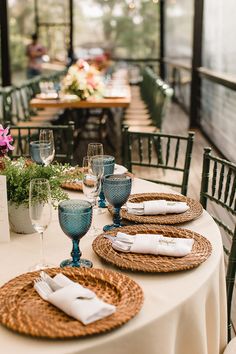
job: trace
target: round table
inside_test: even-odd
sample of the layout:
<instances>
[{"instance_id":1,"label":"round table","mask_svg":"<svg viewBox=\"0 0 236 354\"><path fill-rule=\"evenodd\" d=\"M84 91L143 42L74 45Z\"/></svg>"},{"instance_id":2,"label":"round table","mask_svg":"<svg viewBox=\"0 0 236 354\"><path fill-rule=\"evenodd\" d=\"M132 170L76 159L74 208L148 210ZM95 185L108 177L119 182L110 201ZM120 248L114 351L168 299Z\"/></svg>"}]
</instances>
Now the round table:
<instances>
[{"instance_id":1,"label":"round table","mask_svg":"<svg viewBox=\"0 0 236 354\"><path fill-rule=\"evenodd\" d=\"M208 213L204 211L202 215L196 220L186 223L180 226L197 232L209 239L212 245L213 250L211 255L205 262L195 269L175 273L161 274L148 274L124 272L138 283L144 291L144 304L139 314L123 326L108 333L82 339L64 340L56 340L38 339L20 335L0 326L0 334L1 352L7 354L108 354L209 354L215 354L222 353L226 345L227 328L225 278L221 237L218 227ZM11 242L0 245L0 257L1 261L0 280L1 285L17 275L27 272L30 266L36 263L39 257L40 238L37 234L31 235L18 235L11 233ZM71 250L71 241L63 234L58 222L57 211L54 211L51 224L45 234L45 247L47 260L57 265L64 259L68 257ZM93 251L91 245L93 240L93 236L85 236L81 241L81 249L84 257L93 261L94 267L119 270L102 262ZM171 192L168 188L152 183L138 179L134 179L131 193L154 192ZM111 221L111 215L107 212L95 218L95 224L101 228ZM84 198L82 193L70 192L70 198Z\"/></svg>"}]
</instances>

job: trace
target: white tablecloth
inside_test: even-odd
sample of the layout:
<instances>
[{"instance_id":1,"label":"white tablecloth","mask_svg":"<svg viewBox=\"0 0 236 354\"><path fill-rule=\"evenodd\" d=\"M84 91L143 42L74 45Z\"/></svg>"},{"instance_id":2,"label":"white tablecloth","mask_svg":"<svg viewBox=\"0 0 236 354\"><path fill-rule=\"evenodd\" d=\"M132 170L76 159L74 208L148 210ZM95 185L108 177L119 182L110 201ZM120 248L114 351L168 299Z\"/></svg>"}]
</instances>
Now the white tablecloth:
<instances>
[{"instance_id":1,"label":"white tablecloth","mask_svg":"<svg viewBox=\"0 0 236 354\"><path fill-rule=\"evenodd\" d=\"M0 325L0 343L1 353L9 354L105 354L221 354L226 344L226 300L222 246L220 232L212 218L204 211L203 215L194 221L184 224L183 227L196 231L209 239L213 247L212 255L202 265L192 270L170 274L147 274L124 272L134 279L144 290L145 301L140 313L133 319L123 326L109 333L83 339L61 341L57 340L36 339L14 333ZM38 261L39 255L40 240L38 235L18 235L12 234L10 243L0 245L0 257L1 261L0 276L1 285L12 278L18 275L28 271L29 267ZM59 225L56 210L52 221L45 235L45 244L47 260L57 265L71 253L71 242L63 233ZM81 241L81 249L84 257L92 260L95 267L115 269L111 266L103 264L93 252L91 246L93 238L86 235ZM133 185L133 193L144 192L169 192L169 189L144 181L135 179ZM97 216L95 223L102 228L104 224L111 222L111 217L108 213ZM71 198L83 198L83 194L74 192L69 194Z\"/></svg>"}]
</instances>

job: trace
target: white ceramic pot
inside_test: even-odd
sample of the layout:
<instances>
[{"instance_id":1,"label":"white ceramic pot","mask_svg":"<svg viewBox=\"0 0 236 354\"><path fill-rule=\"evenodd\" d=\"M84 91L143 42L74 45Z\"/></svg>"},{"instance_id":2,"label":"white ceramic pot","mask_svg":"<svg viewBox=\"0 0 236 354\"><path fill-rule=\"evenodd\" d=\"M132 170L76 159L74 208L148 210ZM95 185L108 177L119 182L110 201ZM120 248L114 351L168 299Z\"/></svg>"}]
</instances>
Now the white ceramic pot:
<instances>
[{"instance_id":1,"label":"white ceramic pot","mask_svg":"<svg viewBox=\"0 0 236 354\"><path fill-rule=\"evenodd\" d=\"M8 206L10 227L13 232L21 234L26 234L35 233L35 231L32 225L29 214L29 208L23 205L18 206L17 207L15 203L9 203Z\"/></svg>"}]
</instances>

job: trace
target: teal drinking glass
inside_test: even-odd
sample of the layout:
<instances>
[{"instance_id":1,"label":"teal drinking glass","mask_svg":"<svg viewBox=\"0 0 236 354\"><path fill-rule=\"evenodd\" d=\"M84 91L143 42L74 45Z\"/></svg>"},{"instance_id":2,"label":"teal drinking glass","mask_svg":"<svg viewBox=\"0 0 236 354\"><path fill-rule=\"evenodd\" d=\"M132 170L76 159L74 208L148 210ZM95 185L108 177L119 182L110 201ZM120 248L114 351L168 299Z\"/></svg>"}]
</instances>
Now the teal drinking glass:
<instances>
[{"instance_id":1,"label":"teal drinking glass","mask_svg":"<svg viewBox=\"0 0 236 354\"><path fill-rule=\"evenodd\" d=\"M72 240L73 246L71 254L72 259L67 259L61 262L60 266L63 267L67 266L76 267L83 267L92 268L92 262L86 259L81 259L81 252L79 246L80 239L86 234L90 227L92 220L92 205L90 202L83 200L67 200L61 202L58 207L59 221L61 227L64 233Z\"/></svg>"},{"instance_id":2,"label":"teal drinking glass","mask_svg":"<svg viewBox=\"0 0 236 354\"><path fill-rule=\"evenodd\" d=\"M114 173L115 161L115 157L108 155L103 155L103 164L104 168L103 177L107 175L110 175ZM103 190L103 179L102 177L101 184L101 191L100 191L98 204L100 208L105 208L107 207Z\"/></svg>"},{"instance_id":3,"label":"teal drinking glass","mask_svg":"<svg viewBox=\"0 0 236 354\"><path fill-rule=\"evenodd\" d=\"M49 143L42 143L39 141L31 141L30 144L30 153L31 159L35 162L40 165L45 165L43 155L42 157L42 152L43 150L43 154L50 154L50 150L51 148Z\"/></svg>"},{"instance_id":4,"label":"teal drinking glass","mask_svg":"<svg viewBox=\"0 0 236 354\"><path fill-rule=\"evenodd\" d=\"M131 177L123 174L119 175L108 175L104 177L103 182L104 195L109 204L110 204L114 207L113 224L104 226L103 230L106 231L122 226L121 222L120 211L122 205L126 203L130 194L132 185L132 181Z\"/></svg>"}]
</instances>

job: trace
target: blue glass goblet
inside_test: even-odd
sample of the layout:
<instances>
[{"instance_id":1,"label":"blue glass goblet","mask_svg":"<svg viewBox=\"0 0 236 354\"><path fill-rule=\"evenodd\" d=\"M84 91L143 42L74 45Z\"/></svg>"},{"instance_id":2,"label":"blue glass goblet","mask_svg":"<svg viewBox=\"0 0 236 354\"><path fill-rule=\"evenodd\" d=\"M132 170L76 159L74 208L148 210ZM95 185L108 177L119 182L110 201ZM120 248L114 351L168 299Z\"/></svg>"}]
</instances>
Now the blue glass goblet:
<instances>
[{"instance_id":1,"label":"blue glass goblet","mask_svg":"<svg viewBox=\"0 0 236 354\"><path fill-rule=\"evenodd\" d=\"M104 171L103 176L110 175L114 173L115 162L115 158L112 156L107 155L103 155L103 161ZM103 190L103 179L102 177L101 184L101 191L100 191L98 204L100 208L106 208L107 206L105 199L105 196Z\"/></svg>"},{"instance_id":2,"label":"blue glass goblet","mask_svg":"<svg viewBox=\"0 0 236 354\"><path fill-rule=\"evenodd\" d=\"M130 194L132 185L132 181L131 177L123 174L119 175L108 175L104 177L103 182L104 195L108 202L114 207L113 224L104 226L103 230L106 231L122 226L121 222L120 211L122 205L125 204Z\"/></svg>"},{"instance_id":3,"label":"blue glass goblet","mask_svg":"<svg viewBox=\"0 0 236 354\"><path fill-rule=\"evenodd\" d=\"M92 206L90 202L83 200L67 200L61 202L58 207L59 220L61 228L66 235L71 239L73 244L73 248L71 253L72 259L68 259L61 262L60 267L70 266L73 267L83 267L92 268L92 262L86 259L81 259L81 252L79 248L79 242L82 237L86 234L90 227L92 219Z\"/></svg>"},{"instance_id":4,"label":"blue glass goblet","mask_svg":"<svg viewBox=\"0 0 236 354\"><path fill-rule=\"evenodd\" d=\"M44 155L49 156L51 153L51 145L48 143L43 143L39 141L31 141L30 144L30 153L31 159L35 162L40 165L45 165L45 162L43 157ZM54 156L53 154L52 156Z\"/></svg>"},{"instance_id":5,"label":"blue glass goblet","mask_svg":"<svg viewBox=\"0 0 236 354\"><path fill-rule=\"evenodd\" d=\"M43 161L40 154L40 142L38 141L31 141L30 144L30 153L31 159L35 162L40 165L43 165Z\"/></svg>"}]
</instances>

